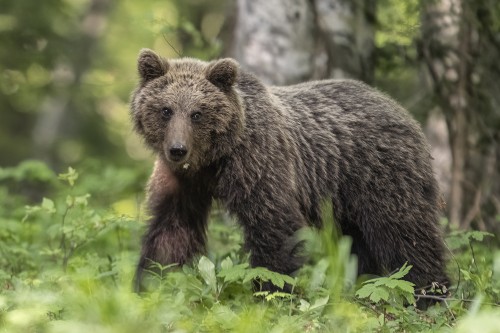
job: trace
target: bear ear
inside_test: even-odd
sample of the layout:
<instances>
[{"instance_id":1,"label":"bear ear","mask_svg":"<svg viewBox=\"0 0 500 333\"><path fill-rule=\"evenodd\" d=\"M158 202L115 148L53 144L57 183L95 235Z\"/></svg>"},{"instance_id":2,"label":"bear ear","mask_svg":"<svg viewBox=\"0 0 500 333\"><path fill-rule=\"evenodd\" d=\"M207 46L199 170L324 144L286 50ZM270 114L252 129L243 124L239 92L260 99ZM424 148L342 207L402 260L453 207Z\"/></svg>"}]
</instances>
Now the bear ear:
<instances>
[{"instance_id":1,"label":"bear ear","mask_svg":"<svg viewBox=\"0 0 500 333\"><path fill-rule=\"evenodd\" d=\"M160 57L153 51L149 49L142 49L139 55L138 62L138 71L143 83L145 83L151 80L163 76L167 72L168 68L168 62Z\"/></svg>"},{"instance_id":2,"label":"bear ear","mask_svg":"<svg viewBox=\"0 0 500 333\"><path fill-rule=\"evenodd\" d=\"M239 65L236 61L230 58L225 58L213 62L209 64L206 70L206 76L207 80L225 92L229 91L236 81L238 73Z\"/></svg>"}]
</instances>

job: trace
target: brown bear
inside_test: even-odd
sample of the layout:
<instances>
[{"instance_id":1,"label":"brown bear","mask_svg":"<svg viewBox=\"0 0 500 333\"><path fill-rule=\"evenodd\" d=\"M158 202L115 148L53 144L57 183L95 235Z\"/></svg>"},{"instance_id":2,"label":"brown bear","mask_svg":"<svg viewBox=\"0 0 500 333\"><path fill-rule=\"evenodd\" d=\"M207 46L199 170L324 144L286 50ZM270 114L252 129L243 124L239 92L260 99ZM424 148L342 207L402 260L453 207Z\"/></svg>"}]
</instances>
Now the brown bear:
<instances>
[{"instance_id":1,"label":"brown bear","mask_svg":"<svg viewBox=\"0 0 500 333\"><path fill-rule=\"evenodd\" d=\"M142 50L138 60L140 82L132 96L131 113L135 128L156 155L156 162L149 184L149 204L152 216L144 238L136 278L136 288L140 287L143 271L153 261L164 265L174 263L183 264L205 250L207 219L213 199L219 200L240 222L244 232L245 248L249 251L251 266L262 266L279 273L290 274L300 268L302 260L291 239L298 229L308 226L321 227L321 203L331 199L335 219L343 234L351 236L353 241L352 250L358 257L359 273L382 275L397 269L407 262L413 267L406 278L422 288L435 283L448 284L445 268L443 242L438 225L439 190L431 167L429 148L418 124L400 105L382 93L360 82L352 80L324 80L283 87L267 87L256 77L240 68L235 60L227 59L205 62L190 58L165 60L150 50Z\"/></svg>"}]
</instances>

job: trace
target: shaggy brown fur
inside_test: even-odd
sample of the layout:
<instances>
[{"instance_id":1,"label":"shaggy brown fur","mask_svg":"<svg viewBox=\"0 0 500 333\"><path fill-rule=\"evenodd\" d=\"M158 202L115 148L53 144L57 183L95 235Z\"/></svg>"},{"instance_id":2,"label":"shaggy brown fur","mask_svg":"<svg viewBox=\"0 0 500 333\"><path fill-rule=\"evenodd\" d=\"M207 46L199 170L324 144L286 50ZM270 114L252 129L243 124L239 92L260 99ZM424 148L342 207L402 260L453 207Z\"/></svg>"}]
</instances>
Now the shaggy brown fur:
<instances>
[{"instance_id":1,"label":"shaggy brown fur","mask_svg":"<svg viewBox=\"0 0 500 333\"><path fill-rule=\"evenodd\" d=\"M296 271L302 263L290 239L298 229L310 225L321 227L320 204L325 198L332 200L335 218L344 233L353 237L353 251L358 257L360 274L386 274L409 262L413 267L407 278L421 288L434 282L448 283L444 269L443 243L437 223L438 215L439 191L431 168L429 151L420 127L401 106L386 96L362 83L350 80L331 80L310 82L288 87L266 87L254 76L240 69L235 60L223 59L207 63L194 59L164 60L149 50L142 50L138 62L141 81L132 98L132 116L135 127L158 157L149 186L149 200L152 218L144 240L137 278L139 287L142 272L149 259L163 264L188 262L194 255L204 251L208 213L213 199L218 199L236 216L243 227L246 247L251 253L251 264L286 274Z\"/></svg>"}]
</instances>

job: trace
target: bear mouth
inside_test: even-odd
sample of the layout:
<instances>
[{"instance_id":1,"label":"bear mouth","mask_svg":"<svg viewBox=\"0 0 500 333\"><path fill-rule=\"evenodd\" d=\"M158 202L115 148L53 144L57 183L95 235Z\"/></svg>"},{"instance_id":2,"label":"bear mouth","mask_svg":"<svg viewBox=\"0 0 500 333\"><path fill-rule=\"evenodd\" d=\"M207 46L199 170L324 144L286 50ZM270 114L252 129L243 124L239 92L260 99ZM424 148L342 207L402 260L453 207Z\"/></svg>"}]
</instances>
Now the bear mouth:
<instances>
[{"instance_id":1,"label":"bear mouth","mask_svg":"<svg viewBox=\"0 0 500 333\"><path fill-rule=\"evenodd\" d=\"M190 172L193 170L193 166L191 162L187 157L187 156L180 157L166 156L166 159L170 168L173 172L181 174L185 173Z\"/></svg>"},{"instance_id":2,"label":"bear mouth","mask_svg":"<svg viewBox=\"0 0 500 333\"><path fill-rule=\"evenodd\" d=\"M169 157L168 155L168 159L172 162L177 163L175 164L180 164L187 159L186 156L174 156L170 155Z\"/></svg>"}]
</instances>

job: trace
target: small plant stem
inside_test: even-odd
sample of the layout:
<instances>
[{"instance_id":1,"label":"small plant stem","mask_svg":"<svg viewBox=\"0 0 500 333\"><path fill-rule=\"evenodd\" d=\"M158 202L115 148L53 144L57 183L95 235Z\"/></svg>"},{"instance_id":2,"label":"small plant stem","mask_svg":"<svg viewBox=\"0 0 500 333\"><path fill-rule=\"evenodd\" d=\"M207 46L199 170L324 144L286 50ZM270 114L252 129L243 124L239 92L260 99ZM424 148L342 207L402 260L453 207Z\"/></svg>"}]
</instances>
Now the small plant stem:
<instances>
[{"instance_id":1,"label":"small plant stem","mask_svg":"<svg viewBox=\"0 0 500 333\"><path fill-rule=\"evenodd\" d=\"M65 225L65 221L68 213L72 206L73 205L70 205L66 207L65 211L62 216L61 227L61 233L60 248L62 249L63 253L63 268L65 272L66 270L67 258L66 235L64 229Z\"/></svg>"}]
</instances>

